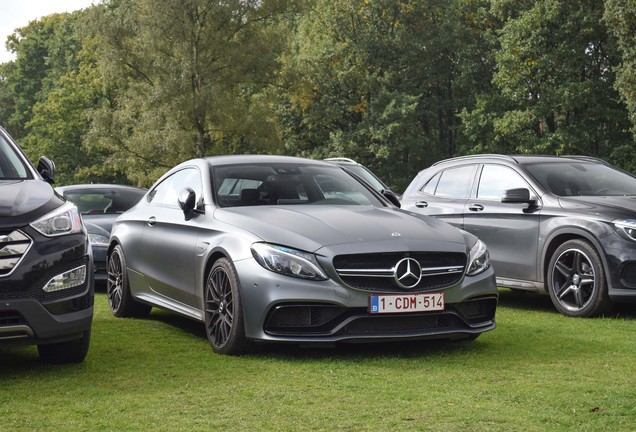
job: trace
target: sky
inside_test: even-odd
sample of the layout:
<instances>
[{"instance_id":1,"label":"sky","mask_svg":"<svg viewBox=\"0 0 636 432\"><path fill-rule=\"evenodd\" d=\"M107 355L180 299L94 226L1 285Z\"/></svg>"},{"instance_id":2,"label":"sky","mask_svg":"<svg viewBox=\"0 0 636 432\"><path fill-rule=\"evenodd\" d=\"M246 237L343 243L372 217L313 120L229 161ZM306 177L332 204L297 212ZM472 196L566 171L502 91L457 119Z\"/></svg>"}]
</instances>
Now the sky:
<instances>
[{"instance_id":1,"label":"sky","mask_svg":"<svg viewBox=\"0 0 636 432\"><path fill-rule=\"evenodd\" d=\"M0 64L14 59L13 55L7 51L5 46L7 37L15 31L15 29L26 26L29 22L54 13L69 12L88 7L99 2L98 0L0 0Z\"/></svg>"}]
</instances>

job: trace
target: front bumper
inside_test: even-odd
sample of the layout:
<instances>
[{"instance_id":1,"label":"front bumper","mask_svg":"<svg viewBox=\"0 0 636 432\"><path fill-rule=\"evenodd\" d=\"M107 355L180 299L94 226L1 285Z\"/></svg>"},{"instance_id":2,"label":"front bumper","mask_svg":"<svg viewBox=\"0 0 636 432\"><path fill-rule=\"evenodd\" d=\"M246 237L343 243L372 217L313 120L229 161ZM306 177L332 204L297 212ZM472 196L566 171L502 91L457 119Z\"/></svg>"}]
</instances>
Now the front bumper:
<instances>
[{"instance_id":1,"label":"front bumper","mask_svg":"<svg viewBox=\"0 0 636 432\"><path fill-rule=\"evenodd\" d=\"M477 276L463 278L460 283L434 292L444 291L447 306L444 311L435 312L376 315L369 313L369 292L350 288L340 285L333 280L311 281L287 277L265 270L252 259L235 262L241 285L246 336L251 339L263 341L306 343L363 342L398 340L442 339L458 339L470 337L495 328L495 313L498 297L494 272L492 268Z\"/></svg>"},{"instance_id":2,"label":"front bumper","mask_svg":"<svg viewBox=\"0 0 636 432\"><path fill-rule=\"evenodd\" d=\"M83 332L90 329L93 315L94 289L94 279L92 259L86 235L78 234L55 238L47 238L28 228L23 229L33 240L32 246L18 266L13 269L10 274L0 277L0 346L50 343L76 339L82 336ZM82 284L72 287L48 292L43 289L52 278L82 266L86 266L86 277Z\"/></svg>"}]
</instances>

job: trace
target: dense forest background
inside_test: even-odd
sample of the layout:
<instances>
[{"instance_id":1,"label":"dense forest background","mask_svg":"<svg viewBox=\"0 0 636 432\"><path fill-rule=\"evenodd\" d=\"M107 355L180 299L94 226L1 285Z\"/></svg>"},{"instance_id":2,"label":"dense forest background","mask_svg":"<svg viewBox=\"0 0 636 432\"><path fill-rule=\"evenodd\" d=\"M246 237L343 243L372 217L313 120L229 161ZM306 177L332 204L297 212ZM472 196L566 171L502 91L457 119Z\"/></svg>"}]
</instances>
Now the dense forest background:
<instances>
[{"instance_id":1,"label":"dense forest background","mask_svg":"<svg viewBox=\"0 0 636 432\"><path fill-rule=\"evenodd\" d=\"M321 158L344 155L368 166L401 192L415 173L438 160L452 156L484 152L497 153L583 154L597 156L636 173L636 3L632 0L105 0L75 14L52 14L15 31L5 43L17 58L0 66L0 124L15 137L33 161L43 154L57 162L58 183L113 182L148 186L168 169L187 158L225 154L282 154Z\"/></svg>"}]
</instances>

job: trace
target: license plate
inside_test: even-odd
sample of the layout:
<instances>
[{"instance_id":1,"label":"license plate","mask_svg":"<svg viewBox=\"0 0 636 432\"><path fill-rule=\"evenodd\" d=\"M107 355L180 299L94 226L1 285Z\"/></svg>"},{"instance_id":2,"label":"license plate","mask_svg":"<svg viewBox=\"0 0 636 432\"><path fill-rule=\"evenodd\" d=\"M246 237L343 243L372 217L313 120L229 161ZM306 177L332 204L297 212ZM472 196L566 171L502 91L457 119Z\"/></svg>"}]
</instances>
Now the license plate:
<instances>
[{"instance_id":1,"label":"license plate","mask_svg":"<svg viewBox=\"0 0 636 432\"><path fill-rule=\"evenodd\" d=\"M444 293L428 293L426 294L408 294L374 295L370 296L370 314L393 313L404 313L419 312L440 311L444 310Z\"/></svg>"}]
</instances>

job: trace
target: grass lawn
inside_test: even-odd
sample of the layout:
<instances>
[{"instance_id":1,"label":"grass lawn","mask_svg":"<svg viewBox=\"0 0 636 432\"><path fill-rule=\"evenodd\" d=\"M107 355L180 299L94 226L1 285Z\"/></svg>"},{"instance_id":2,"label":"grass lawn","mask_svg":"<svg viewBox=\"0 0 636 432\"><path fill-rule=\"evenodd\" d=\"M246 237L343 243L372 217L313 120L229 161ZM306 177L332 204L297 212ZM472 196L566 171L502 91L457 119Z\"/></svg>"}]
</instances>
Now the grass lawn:
<instances>
[{"instance_id":1,"label":"grass lawn","mask_svg":"<svg viewBox=\"0 0 636 432\"><path fill-rule=\"evenodd\" d=\"M242 357L217 356L210 350L202 325L155 308L148 320L117 319L110 315L104 293L97 293L91 348L86 361L81 365L55 366L40 363L34 346L0 351L0 431L206 431L215 430L238 431L280 430L343 431L632 431L636 430L636 306L621 308L610 317L595 319L569 319L554 311L547 296L516 294L503 289L497 316L498 328L473 342L451 343L422 342L399 344L344 346L334 349L305 349L284 346L268 347L256 354Z\"/></svg>"}]
</instances>

